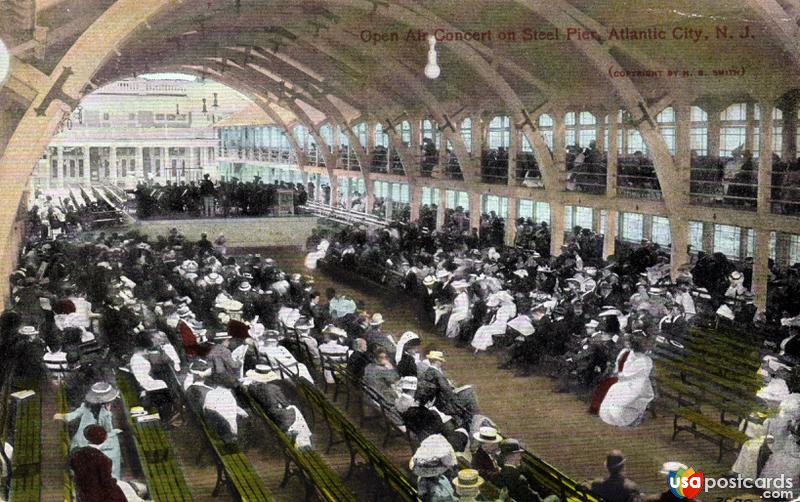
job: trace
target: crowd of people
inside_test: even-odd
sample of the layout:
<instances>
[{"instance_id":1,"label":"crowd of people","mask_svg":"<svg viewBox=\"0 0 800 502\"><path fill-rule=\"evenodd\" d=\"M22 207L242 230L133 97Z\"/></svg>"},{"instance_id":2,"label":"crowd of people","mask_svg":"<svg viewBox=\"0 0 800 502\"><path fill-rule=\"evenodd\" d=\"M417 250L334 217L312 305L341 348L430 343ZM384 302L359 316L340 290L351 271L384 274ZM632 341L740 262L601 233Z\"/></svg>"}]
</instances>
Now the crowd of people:
<instances>
[{"instance_id":1,"label":"crowd of people","mask_svg":"<svg viewBox=\"0 0 800 502\"><path fill-rule=\"evenodd\" d=\"M589 410L611 426L634 427L646 418L647 410L655 396L651 380L653 366L652 349L657 346L684 348L691 326L713 326L720 320L745 331L759 332L774 350L764 358L764 394L783 419L774 425L790 432L783 442L775 446L761 473L772 476L782 472L796 481L800 475L799 408L793 403L800 391L797 364L800 359L800 319L796 308L757 313L750 290L751 268L739 270L721 254L700 254L693 262L682 267L680 275L672 281L667 251L650 241L622 252L611 261L601 260L602 241L590 231L576 228L557 256L544 257L537 251L480 245L473 232L446 229L432 232L414 225L392 225L384 229L350 226L328 236L317 235L310 245L321 242L323 251L312 251L312 260L358 273L385 284L389 276L401 288L420 298L417 318L451 340L478 352L495 351L501 356L501 366L525 374L544 373L558 380L561 391L589 392L592 398Z\"/></svg>"},{"instance_id":2,"label":"crowd of people","mask_svg":"<svg viewBox=\"0 0 800 502\"><path fill-rule=\"evenodd\" d=\"M61 236L71 235L85 229L90 229L96 221L102 219L115 223L119 223L121 219L116 208L104 200L97 198L91 199L82 197L80 204L72 195L63 197L56 196L39 192L30 205L27 215L27 223L29 232L36 235L41 239L52 239Z\"/></svg>"},{"instance_id":3,"label":"crowd of people","mask_svg":"<svg viewBox=\"0 0 800 502\"><path fill-rule=\"evenodd\" d=\"M287 203L279 197L281 192L292 194L291 208L304 205L309 198L313 198L313 184L309 185L310 194L302 183L297 184L278 181L266 183L256 175L252 181L244 182L237 179L212 181L209 175L205 175L203 180L198 183L193 181L176 183L169 181L164 184L139 183L134 193L136 202L137 216L142 219L176 216L208 217L257 216L276 215L280 207Z\"/></svg>"}]
</instances>

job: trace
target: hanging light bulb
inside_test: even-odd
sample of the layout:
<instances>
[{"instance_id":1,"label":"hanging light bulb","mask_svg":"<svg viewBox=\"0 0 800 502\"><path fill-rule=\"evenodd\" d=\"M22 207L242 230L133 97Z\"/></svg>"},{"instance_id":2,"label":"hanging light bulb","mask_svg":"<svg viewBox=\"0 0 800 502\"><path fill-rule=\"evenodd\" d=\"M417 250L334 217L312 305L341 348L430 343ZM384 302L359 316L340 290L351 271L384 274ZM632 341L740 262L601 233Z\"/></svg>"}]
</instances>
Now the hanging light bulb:
<instances>
[{"instance_id":1,"label":"hanging light bulb","mask_svg":"<svg viewBox=\"0 0 800 502\"><path fill-rule=\"evenodd\" d=\"M427 59L427 63L424 69L424 73L427 78L432 79L438 78L440 74L440 68L437 63L437 53L435 48L436 40L434 36L430 35L427 40L429 45Z\"/></svg>"}]
</instances>

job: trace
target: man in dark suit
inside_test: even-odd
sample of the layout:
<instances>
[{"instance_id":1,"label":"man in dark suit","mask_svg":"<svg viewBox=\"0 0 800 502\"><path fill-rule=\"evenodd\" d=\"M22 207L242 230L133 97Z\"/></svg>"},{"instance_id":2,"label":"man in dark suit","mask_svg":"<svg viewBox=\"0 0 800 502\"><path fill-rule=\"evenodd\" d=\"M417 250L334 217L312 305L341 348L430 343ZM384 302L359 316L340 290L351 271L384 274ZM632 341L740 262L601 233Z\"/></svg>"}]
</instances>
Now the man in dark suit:
<instances>
[{"instance_id":1,"label":"man in dark suit","mask_svg":"<svg viewBox=\"0 0 800 502\"><path fill-rule=\"evenodd\" d=\"M502 462L498 482L501 487L505 487L508 491L509 496L515 501L538 502L542 502L542 499L536 491L531 488L529 480L526 477L519 469L523 451L519 443L516 439L506 439L500 442L500 451Z\"/></svg>"},{"instance_id":2,"label":"man in dark suit","mask_svg":"<svg viewBox=\"0 0 800 502\"><path fill-rule=\"evenodd\" d=\"M75 475L75 482L77 494L82 502L126 502L127 498L112 475L112 460L99 450L99 445L106 441L107 434L104 428L98 425L90 425L84 431L85 438L89 441L89 445L74 451L70 457L70 466Z\"/></svg>"},{"instance_id":3,"label":"man in dark suit","mask_svg":"<svg viewBox=\"0 0 800 502\"><path fill-rule=\"evenodd\" d=\"M626 478L624 474L624 470L626 459L620 450L614 450L607 455L606 465L609 474L605 479L593 481L590 488L592 492L608 502L637 502L641 500L641 495L638 486L632 481Z\"/></svg>"}]
</instances>

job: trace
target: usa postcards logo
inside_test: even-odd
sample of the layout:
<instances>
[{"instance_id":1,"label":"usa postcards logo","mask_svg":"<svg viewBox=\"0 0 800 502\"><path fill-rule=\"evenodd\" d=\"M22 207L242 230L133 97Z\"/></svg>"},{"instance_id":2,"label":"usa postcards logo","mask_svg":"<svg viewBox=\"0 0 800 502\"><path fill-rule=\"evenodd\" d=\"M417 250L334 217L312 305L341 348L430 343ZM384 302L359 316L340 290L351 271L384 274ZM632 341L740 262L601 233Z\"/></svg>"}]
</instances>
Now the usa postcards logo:
<instances>
[{"instance_id":1,"label":"usa postcards logo","mask_svg":"<svg viewBox=\"0 0 800 502\"><path fill-rule=\"evenodd\" d=\"M670 471L668 475L668 482L671 493L680 499L692 499L696 497L703 488L704 482L704 477L702 471L696 471L691 467L681 466L676 470Z\"/></svg>"}]
</instances>

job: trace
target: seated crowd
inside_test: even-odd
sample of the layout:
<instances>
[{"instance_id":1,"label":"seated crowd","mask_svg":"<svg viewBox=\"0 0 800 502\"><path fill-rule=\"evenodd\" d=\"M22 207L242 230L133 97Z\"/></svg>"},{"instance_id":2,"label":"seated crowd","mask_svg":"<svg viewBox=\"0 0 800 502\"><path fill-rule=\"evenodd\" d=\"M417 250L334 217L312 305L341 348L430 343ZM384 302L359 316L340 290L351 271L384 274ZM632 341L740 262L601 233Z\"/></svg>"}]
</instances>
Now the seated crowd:
<instances>
[{"instance_id":1,"label":"seated crowd","mask_svg":"<svg viewBox=\"0 0 800 502\"><path fill-rule=\"evenodd\" d=\"M432 232L416 225L394 225L378 229L356 225L316 239L322 243L313 254L318 262L363 274L381 283L391 282L419 298L418 320L477 353L491 350L499 353L503 368L512 368L524 374L541 373L557 379L561 390L591 393L589 410L609 425L625 427L639 425L655 396L651 378L654 366L653 349L660 346L670 350L683 350L693 325L707 327L726 322L746 332L757 332L765 339L764 390L770 388L768 403L791 426L784 442L774 447L761 475L784 473L796 480L800 476L797 426L800 412L794 404L799 388L800 319L797 305L789 306L797 280L793 273L780 290L773 287L768 313L757 313L750 287L751 268L738 269L721 254L699 254L693 262L682 267L679 277L672 281L667 251L649 241L636 248L624 248L610 261L601 260L602 239L585 229L576 228L557 256L546 257L533 250L482 245L475 233L452 227Z\"/></svg>"},{"instance_id":2,"label":"seated crowd","mask_svg":"<svg viewBox=\"0 0 800 502\"><path fill-rule=\"evenodd\" d=\"M309 194L301 182L296 184L279 181L265 183L257 175L252 181L244 182L235 178L229 181L219 180L215 182L210 179L209 175L205 175L204 179L197 184L193 181L176 183L167 180L166 185L140 183L134 192L137 206L137 217L144 219L158 217L181 215L211 217L220 216L224 217L235 216L261 216L275 214L278 203L278 191L292 191L294 206L304 205L309 198Z\"/></svg>"}]
</instances>

